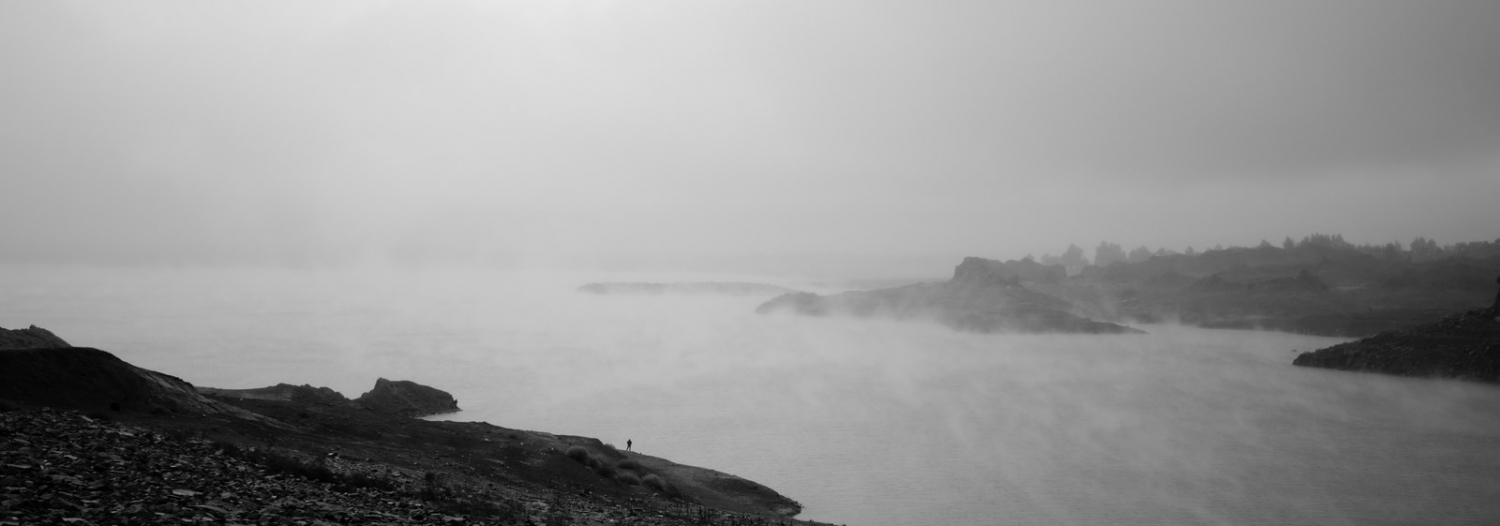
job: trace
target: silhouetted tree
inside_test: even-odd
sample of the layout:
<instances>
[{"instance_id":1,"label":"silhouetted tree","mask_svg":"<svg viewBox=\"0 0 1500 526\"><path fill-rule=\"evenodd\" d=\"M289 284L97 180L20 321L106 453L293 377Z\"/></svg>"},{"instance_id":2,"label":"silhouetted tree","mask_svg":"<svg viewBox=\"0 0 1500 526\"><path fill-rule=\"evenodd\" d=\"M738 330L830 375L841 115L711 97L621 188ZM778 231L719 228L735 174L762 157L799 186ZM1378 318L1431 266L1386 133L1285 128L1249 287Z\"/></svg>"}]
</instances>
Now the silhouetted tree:
<instances>
[{"instance_id":1,"label":"silhouetted tree","mask_svg":"<svg viewBox=\"0 0 1500 526\"><path fill-rule=\"evenodd\" d=\"M1274 248L1274 246L1270 244L1267 240L1263 239L1258 246L1259 249L1263 249Z\"/></svg>"},{"instance_id":2,"label":"silhouetted tree","mask_svg":"<svg viewBox=\"0 0 1500 526\"><path fill-rule=\"evenodd\" d=\"M1442 254L1442 249L1434 239L1429 239L1419 236L1412 241L1410 252L1413 259L1418 261L1432 258Z\"/></svg>"},{"instance_id":3,"label":"silhouetted tree","mask_svg":"<svg viewBox=\"0 0 1500 526\"><path fill-rule=\"evenodd\" d=\"M1115 262L1123 262L1127 261L1127 254L1120 245L1104 241L1101 241L1100 245L1095 250L1094 265L1101 267L1107 266Z\"/></svg>"},{"instance_id":4,"label":"silhouetted tree","mask_svg":"<svg viewBox=\"0 0 1500 526\"><path fill-rule=\"evenodd\" d=\"M1152 251L1146 247L1142 246L1134 249L1128 254L1128 261L1132 263L1142 262L1150 259L1153 255Z\"/></svg>"},{"instance_id":5,"label":"silhouetted tree","mask_svg":"<svg viewBox=\"0 0 1500 526\"><path fill-rule=\"evenodd\" d=\"M1295 243L1288 235L1282 244L1282 248L1286 250L1291 250L1297 247Z\"/></svg>"},{"instance_id":6,"label":"silhouetted tree","mask_svg":"<svg viewBox=\"0 0 1500 526\"><path fill-rule=\"evenodd\" d=\"M1071 243L1060 258L1060 263L1067 267L1082 267L1087 266L1089 262L1082 249Z\"/></svg>"},{"instance_id":7,"label":"silhouetted tree","mask_svg":"<svg viewBox=\"0 0 1500 526\"><path fill-rule=\"evenodd\" d=\"M1305 237L1297 246L1319 246L1331 248L1354 248L1354 246L1343 239L1341 234L1326 235L1318 233L1313 234Z\"/></svg>"}]
</instances>

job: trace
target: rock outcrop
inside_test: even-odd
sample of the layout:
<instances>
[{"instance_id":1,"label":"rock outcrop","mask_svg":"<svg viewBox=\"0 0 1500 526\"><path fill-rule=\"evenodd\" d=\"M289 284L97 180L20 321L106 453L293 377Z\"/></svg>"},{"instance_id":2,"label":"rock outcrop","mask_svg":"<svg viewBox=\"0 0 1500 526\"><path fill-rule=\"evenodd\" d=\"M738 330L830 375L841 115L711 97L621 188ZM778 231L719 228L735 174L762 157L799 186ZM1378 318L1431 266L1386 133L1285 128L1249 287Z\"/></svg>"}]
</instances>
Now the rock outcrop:
<instances>
[{"instance_id":1,"label":"rock outcrop","mask_svg":"<svg viewBox=\"0 0 1500 526\"><path fill-rule=\"evenodd\" d=\"M1374 372L1405 376L1456 378L1483 382L1500 383L1500 320L1488 308L1449 316L1435 323L1402 330L1383 332L1367 338L1301 354L1293 361L1294 365L1356 371Z\"/></svg>"},{"instance_id":2,"label":"rock outcrop","mask_svg":"<svg viewBox=\"0 0 1500 526\"><path fill-rule=\"evenodd\" d=\"M0 349L36 349L69 348L73 346L46 329L31 325L28 329L8 330L0 327Z\"/></svg>"},{"instance_id":3,"label":"rock outcrop","mask_svg":"<svg viewBox=\"0 0 1500 526\"><path fill-rule=\"evenodd\" d=\"M925 283L887 289L849 292L824 296L807 293L785 294L758 306L757 312L762 314L783 311L812 316L837 315L935 321L956 330L984 333L1007 332L1052 333L1140 333L1136 329L1112 323L1095 321L1070 313L1071 305L1066 301L1027 288L1021 284L1035 277L1049 280L1055 271L1029 261L1004 263L978 258L966 258L955 270L953 278L943 283Z\"/></svg>"},{"instance_id":4,"label":"rock outcrop","mask_svg":"<svg viewBox=\"0 0 1500 526\"><path fill-rule=\"evenodd\" d=\"M355 405L374 411L412 417L418 417L455 412L460 410L454 397L447 392L410 381L395 381L379 378L371 391L365 393L354 401Z\"/></svg>"},{"instance_id":5,"label":"rock outcrop","mask_svg":"<svg viewBox=\"0 0 1500 526\"><path fill-rule=\"evenodd\" d=\"M54 348L0 349L0 399L35 405L90 411L139 411L157 413L202 414L227 414L254 420L260 417L234 407L204 397L189 383L177 377L134 366L105 351L83 347Z\"/></svg>"},{"instance_id":6,"label":"rock outcrop","mask_svg":"<svg viewBox=\"0 0 1500 526\"><path fill-rule=\"evenodd\" d=\"M283 383L270 387L247 389L224 389L208 387L199 387L198 391L202 394L227 398L251 400L273 400L286 401L307 404L342 405L348 406L354 403L346 397L328 387L314 387L306 384L299 386Z\"/></svg>"}]
</instances>

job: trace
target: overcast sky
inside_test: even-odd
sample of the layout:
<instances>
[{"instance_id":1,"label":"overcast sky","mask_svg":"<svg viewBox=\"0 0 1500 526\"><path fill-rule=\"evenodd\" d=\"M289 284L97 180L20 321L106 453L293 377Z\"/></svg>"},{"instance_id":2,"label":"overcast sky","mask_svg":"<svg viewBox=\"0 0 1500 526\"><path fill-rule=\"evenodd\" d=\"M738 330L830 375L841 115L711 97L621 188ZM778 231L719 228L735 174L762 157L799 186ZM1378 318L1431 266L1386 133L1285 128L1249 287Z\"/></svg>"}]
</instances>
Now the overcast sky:
<instances>
[{"instance_id":1,"label":"overcast sky","mask_svg":"<svg viewBox=\"0 0 1500 526\"><path fill-rule=\"evenodd\" d=\"M1252 243L1320 232L1373 243L1433 236L1443 243L1500 238L1500 2L1375 1L1115 2L887 2L863 1L710 2L2 2L0 17L0 260L41 262L315 264L418 260L537 265L775 270L877 261L950 267L966 254L1008 259L1108 241L1174 249Z\"/></svg>"}]
</instances>

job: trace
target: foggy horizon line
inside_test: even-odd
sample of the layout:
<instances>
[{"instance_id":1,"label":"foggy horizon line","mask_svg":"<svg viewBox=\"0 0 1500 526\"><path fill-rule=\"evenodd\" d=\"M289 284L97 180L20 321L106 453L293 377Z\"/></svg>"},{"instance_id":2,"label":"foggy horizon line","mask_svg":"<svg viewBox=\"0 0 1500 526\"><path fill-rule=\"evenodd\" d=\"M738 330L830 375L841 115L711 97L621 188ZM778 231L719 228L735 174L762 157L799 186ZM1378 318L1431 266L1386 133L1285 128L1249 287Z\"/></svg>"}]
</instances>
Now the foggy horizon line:
<instances>
[{"instance_id":1,"label":"foggy horizon line","mask_svg":"<svg viewBox=\"0 0 1500 526\"><path fill-rule=\"evenodd\" d=\"M1266 244L1282 249L1285 243L1320 243L1319 238L1363 249L1393 247L1398 253L1412 253L1412 247L1424 243L1424 250L1444 251L1471 244L1500 244L1500 238L1441 243L1433 238L1418 236L1409 242L1348 241L1339 234L1312 233L1297 239L1289 235L1276 242L1268 238L1246 244L1189 245L1180 250L1164 246L1130 245L1102 239L1097 245L1069 243L1053 252L1002 255L986 250L909 253L866 253L804 252L720 254L573 254L527 255L468 247L415 250L391 249L383 250L257 251L247 250L231 251L184 247L178 251L145 250L133 253L81 249L63 252L18 250L0 256L0 265L92 268L349 270L386 268L395 270L454 269L617 273L646 272L720 273L734 275L802 275L806 277L896 278L943 277L964 258L973 257L1003 261L1031 259L1046 264L1079 265L1058 261L1075 248L1084 266L1095 265L1101 250L1112 248L1130 254L1143 249L1153 256L1201 254L1213 250L1252 248Z\"/></svg>"}]
</instances>

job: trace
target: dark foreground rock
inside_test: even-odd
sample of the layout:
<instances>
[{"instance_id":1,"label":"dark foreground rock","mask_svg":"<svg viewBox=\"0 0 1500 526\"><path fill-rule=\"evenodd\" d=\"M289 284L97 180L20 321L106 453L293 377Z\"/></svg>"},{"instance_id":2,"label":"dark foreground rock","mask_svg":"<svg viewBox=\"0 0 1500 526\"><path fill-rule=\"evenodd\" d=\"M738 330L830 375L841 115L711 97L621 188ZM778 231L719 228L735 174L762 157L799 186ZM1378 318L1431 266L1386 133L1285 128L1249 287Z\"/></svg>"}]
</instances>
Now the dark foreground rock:
<instances>
[{"instance_id":1,"label":"dark foreground rock","mask_svg":"<svg viewBox=\"0 0 1500 526\"><path fill-rule=\"evenodd\" d=\"M802 510L796 502L751 481L731 475L619 450L598 440L505 428L478 422L429 421L360 408L328 389L285 385L245 390L197 390L180 379L132 366L101 350L72 348L0 351L0 524L466 524L553 525L811 524L789 518ZM384 380L390 394L432 393ZM581 463L567 453L574 446L587 447L592 464Z\"/></svg>"},{"instance_id":2,"label":"dark foreground rock","mask_svg":"<svg viewBox=\"0 0 1500 526\"><path fill-rule=\"evenodd\" d=\"M138 411L165 414L224 414L254 420L261 418L235 407L204 397L189 383L177 377L133 366L105 351L83 347L57 348L0 349L0 400L10 400L30 404L87 411Z\"/></svg>"},{"instance_id":3,"label":"dark foreground rock","mask_svg":"<svg viewBox=\"0 0 1500 526\"><path fill-rule=\"evenodd\" d=\"M968 258L955 269L953 278L944 283L923 283L893 288L826 295L803 293L784 294L757 307L757 313L787 312L812 316L837 315L894 319L933 321L960 331L984 333L1006 332L1110 334L1143 332L1123 325L1092 320L1073 314L1071 303L1027 288L1023 284L1027 276L1041 276L1047 279L1058 279L1043 267L1029 262L996 262L979 258Z\"/></svg>"},{"instance_id":4,"label":"dark foreground rock","mask_svg":"<svg viewBox=\"0 0 1500 526\"><path fill-rule=\"evenodd\" d=\"M1301 354L1293 361L1294 365L1356 371L1374 372L1404 376L1456 378L1483 382L1500 383L1500 320L1488 308L1449 316L1430 324L1403 330L1383 332L1367 338Z\"/></svg>"},{"instance_id":5,"label":"dark foreground rock","mask_svg":"<svg viewBox=\"0 0 1500 526\"><path fill-rule=\"evenodd\" d=\"M460 410L454 397L450 394L441 390L409 381L395 381L379 378L371 391L365 393L353 402L358 406L374 411L410 417L417 417L456 412Z\"/></svg>"}]
</instances>

